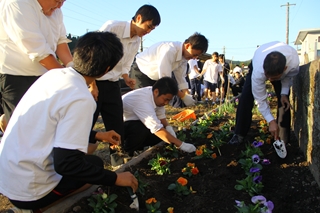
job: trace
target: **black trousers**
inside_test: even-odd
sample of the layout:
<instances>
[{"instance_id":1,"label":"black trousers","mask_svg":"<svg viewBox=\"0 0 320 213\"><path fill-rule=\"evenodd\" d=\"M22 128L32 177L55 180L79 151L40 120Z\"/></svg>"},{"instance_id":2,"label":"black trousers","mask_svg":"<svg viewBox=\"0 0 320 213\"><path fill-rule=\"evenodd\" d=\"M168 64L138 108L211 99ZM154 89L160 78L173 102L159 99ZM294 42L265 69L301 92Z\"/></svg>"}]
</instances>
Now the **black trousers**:
<instances>
[{"instance_id":1,"label":"black trousers","mask_svg":"<svg viewBox=\"0 0 320 213\"><path fill-rule=\"evenodd\" d=\"M88 183L81 181L80 181L65 177L62 177L62 178L57 186L48 194L42 198L38 200L32 201L24 201L10 200L11 203L15 206L22 209L31 209L35 211L41 208L43 208L68 195L72 193L80 188L86 184ZM103 168L104 164L102 160L98 156L92 155L85 155L85 160L95 165Z\"/></svg>"},{"instance_id":2,"label":"black trousers","mask_svg":"<svg viewBox=\"0 0 320 213\"><path fill-rule=\"evenodd\" d=\"M156 81L149 78L148 76L141 72L139 68L135 62L132 65L130 72L131 76L136 80L136 89L139 88L141 88L149 86L153 86L153 85Z\"/></svg>"},{"instance_id":3,"label":"black trousers","mask_svg":"<svg viewBox=\"0 0 320 213\"><path fill-rule=\"evenodd\" d=\"M129 153L130 156L132 156L134 151L138 150L142 150L145 146L152 146L157 144L162 141L161 139L154 134L152 134L148 128L139 120L131 120L133 121L128 121L124 122L124 130L125 134L124 139L124 150Z\"/></svg>"},{"instance_id":4,"label":"black trousers","mask_svg":"<svg viewBox=\"0 0 320 213\"><path fill-rule=\"evenodd\" d=\"M235 85L233 86L231 86L231 91L232 89L233 96L237 96L238 94L242 92L242 87Z\"/></svg>"},{"instance_id":5,"label":"black trousers","mask_svg":"<svg viewBox=\"0 0 320 213\"><path fill-rule=\"evenodd\" d=\"M23 96L29 88L39 77L40 76L19 76L4 74L0 74L0 87L1 97L2 95L1 103L6 120L9 121L10 117L11 117L14 110Z\"/></svg>"},{"instance_id":6,"label":"black trousers","mask_svg":"<svg viewBox=\"0 0 320 213\"><path fill-rule=\"evenodd\" d=\"M235 133L242 136L246 136L250 128L252 120L252 111L254 103L254 98L252 93L252 89L251 78L253 70L252 63L247 67L249 67L249 73L247 74L245 83L239 101L239 103L236 114L236 122ZM284 142L289 142L291 118L290 110L283 113L282 118L279 126L280 128L280 139L281 135L285 135L288 140ZM281 101L281 81L271 81L274 88L277 98L278 109L277 110L277 121L279 118L279 110L282 106Z\"/></svg>"},{"instance_id":7,"label":"black trousers","mask_svg":"<svg viewBox=\"0 0 320 213\"><path fill-rule=\"evenodd\" d=\"M113 130L118 133L121 137L123 142L123 105L121 95L121 90L119 85L119 81L114 82L106 80L101 81L96 81L99 92L96 110L94 114L92 127L94 126L100 113L101 114L106 131Z\"/></svg>"},{"instance_id":8,"label":"black trousers","mask_svg":"<svg viewBox=\"0 0 320 213\"><path fill-rule=\"evenodd\" d=\"M201 101L201 85L200 80L199 80L196 78L190 80L191 91L191 95L192 95L196 94L194 93L197 92L197 96L198 94L197 99L199 101Z\"/></svg>"}]
</instances>

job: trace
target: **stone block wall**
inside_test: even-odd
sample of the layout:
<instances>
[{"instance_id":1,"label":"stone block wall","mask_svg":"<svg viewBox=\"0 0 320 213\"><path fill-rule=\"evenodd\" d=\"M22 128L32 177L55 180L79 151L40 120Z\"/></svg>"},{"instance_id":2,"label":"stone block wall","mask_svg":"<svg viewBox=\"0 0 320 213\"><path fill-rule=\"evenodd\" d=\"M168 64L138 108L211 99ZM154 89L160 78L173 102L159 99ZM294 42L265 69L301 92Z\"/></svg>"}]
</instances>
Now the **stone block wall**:
<instances>
[{"instance_id":1,"label":"stone block wall","mask_svg":"<svg viewBox=\"0 0 320 213\"><path fill-rule=\"evenodd\" d=\"M295 134L298 139L300 148L304 153L309 164L309 167L317 182L320 187L320 70L319 72L320 64L320 60L316 60L307 64L300 66L300 70L298 75L294 78L291 92L291 103L293 107L292 114L292 126Z\"/></svg>"}]
</instances>

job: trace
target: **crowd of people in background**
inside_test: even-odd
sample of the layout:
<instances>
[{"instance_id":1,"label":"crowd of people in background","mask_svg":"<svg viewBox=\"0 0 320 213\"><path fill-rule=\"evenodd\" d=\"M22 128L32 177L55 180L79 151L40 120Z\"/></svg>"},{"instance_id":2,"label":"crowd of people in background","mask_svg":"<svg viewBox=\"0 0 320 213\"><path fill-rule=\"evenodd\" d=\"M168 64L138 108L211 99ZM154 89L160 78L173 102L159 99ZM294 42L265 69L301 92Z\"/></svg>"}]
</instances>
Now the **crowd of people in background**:
<instances>
[{"instance_id":1,"label":"crowd of people in background","mask_svg":"<svg viewBox=\"0 0 320 213\"><path fill-rule=\"evenodd\" d=\"M259 47L249 67L248 78L244 73L240 66L231 67L224 55L217 52L212 53L212 58L202 62L198 58L208 50L209 41L205 36L197 32L186 37L185 41L165 41L157 43L137 54L142 37L156 29L161 24L161 15L153 5L140 6L130 21L110 20L104 23L98 31L88 33L80 37L72 56L68 43L61 8L66 0L0 0L0 83L1 107L0 127L4 134L0 144L0 192L7 197L14 206L9 212L22 213L41 212L69 196L80 192L95 184L131 187L134 193L138 187L138 180L129 172L116 173L104 168L103 161L92 153L97 149L99 142L110 143L113 147L120 148L132 157L135 151L154 145L161 141L174 145L183 152L192 153L197 150L193 144L178 139L173 128L166 119L165 105L169 104L176 107L188 107L202 101L209 102L213 105L224 102L232 91L233 96L242 95L237 113L236 132L229 144L243 143L251 117L251 108L244 105L257 99L263 115L270 124L269 130L277 139L279 128L284 125L286 135L290 124L290 117L287 112L291 105L288 100L290 78L298 73L298 58L292 49L282 43L271 43ZM286 106L281 110L281 123L277 123L266 107L264 83L268 79L273 82L277 93L279 107ZM93 127L101 114L106 131L96 132ZM133 90L122 96L119 83L120 78ZM281 153L285 144L277 144ZM267 56L264 47L278 52L267 51ZM245 127L241 122L247 122ZM256 92L253 88L260 88Z\"/></svg>"}]
</instances>

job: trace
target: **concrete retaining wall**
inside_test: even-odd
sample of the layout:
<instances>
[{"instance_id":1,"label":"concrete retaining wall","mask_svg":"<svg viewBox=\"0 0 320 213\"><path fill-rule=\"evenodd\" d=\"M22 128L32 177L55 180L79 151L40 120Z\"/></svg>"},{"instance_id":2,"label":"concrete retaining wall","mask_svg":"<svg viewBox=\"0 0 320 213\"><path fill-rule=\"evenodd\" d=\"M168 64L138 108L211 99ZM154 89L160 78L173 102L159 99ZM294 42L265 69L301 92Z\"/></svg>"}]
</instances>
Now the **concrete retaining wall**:
<instances>
[{"instance_id":1,"label":"concrete retaining wall","mask_svg":"<svg viewBox=\"0 0 320 213\"><path fill-rule=\"evenodd\" d=\"M292 120L292 125L294 132L298 139L300 148L304 153L309 164L310 169L315 178L315 179L320 187L320 70L319 72L320 64L320 60L316 60L311 62L300 67L300 71L298 75L294 78L292 90L291 101L293 107Z\"/></svg>"}]
</instances>

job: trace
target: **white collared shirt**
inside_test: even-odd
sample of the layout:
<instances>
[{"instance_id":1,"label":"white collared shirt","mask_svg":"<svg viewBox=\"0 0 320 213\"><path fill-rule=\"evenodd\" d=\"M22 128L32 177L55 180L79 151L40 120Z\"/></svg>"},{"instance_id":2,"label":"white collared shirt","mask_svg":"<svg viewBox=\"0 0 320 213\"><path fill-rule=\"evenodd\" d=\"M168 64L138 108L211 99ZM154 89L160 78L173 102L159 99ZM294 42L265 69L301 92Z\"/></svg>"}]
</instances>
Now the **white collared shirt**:
<instances>
[{"instance_id":1,"label":"white collared shirt","mask_svg":"<svg viewBox=\"0 0 320 213\"><path fill-rule=\"evenodd\" d=\"M60 9L56 9L51 16L44 15L41 7L37 0L2 0L0 3L0 73L4 74L28 76L39 76L45 73L48 70L38 62L50 55L56 56L55 53L58 44L70 42L66 37L66 31L63 22L63 16Z\"/></svg>"},{"instance_id":2,"label":"white collared shirt","mask_svg":"<svg viewBox=\"0 0 320 213\"><path fill-rule=\"evenodd\" d=\"M87 154L88 142L93 117L92 116L96 108L96 104L89 90L84 77L71 68L55 69L51 70L40 77L29 89L22 98L16 108L9 122L4 135L0 144L0 192L11 199L22 201L28 201L37 200L45 196L56 187L61 180L62 176L55 171L53 159L53 148L55 147L74 150L78 150Z\"/></svg>"},{"instance_id":3,"label":"white collared shirt","mask_svg":"<svg viewBox=\"0 0 320 213\"><path fill-rule=\"evenodd\" d=\"M270 111L269 105L267 102L267 96L266 85L265 83L267 79L264 73L263 64L266 57L270 52L277 51L282 53L286 58L286 64L287 68L281 77L281 94L289 95L289 90L292 84L292 80L293 76L297 75L299 71L299 58L296 50L292 47L282 42L275 41L273 42L267 43L260 46L255 52L252 60L252 64L253 68L251 82L252 80L252 93L254 97L258 104L258 108L261 113L268 123L272 120L274 120L274 118Z\"/></svg>"},{"instance_id":4,"label":"white collared shirt","mask_svg":"<svg viewBox=\"0 0 320 213\"><path fill-rule=\"evenodd\" d=\"M154 133L163 128L163 126L160 120L166 118L165 113L165 108L156 106L154 99L152 88L153 87L149 86L131 91L122 96L124 121L136 120L140 120L148 129L150 129L151 133Z\"/></svg>"},{"instance_id":5,"label":"white collared shirt","mask_svg":"<svg viewBox=\"0 0 320 213\"><path fill-rule=\"evenodd\" d=\"M177 81L179 89L188 89L188 84L185 78L187 69L187 61L182 55L183 43L179 42L160 42L151 46L147 49L140 53L136 57L136 62L141 72L148 76L151 79L156 81L163 77L172 77L172 72L173 72Z\"/></svg>"},{"instance_id":6,"label":"white collared shirt","mask_svg":"<svg viewBox=\"0 0 320 213\"><path fill-rule=\"evenodd\" d=\"M223 71L221 64L215 62L209 59L204 63L203 70L206 70L204 74L204 80L210 82L210 83L214 83L216 84L218 80L218 74Z\"/></svg>"},{"instance_id":7,"label":"white collared shirt","mask_svg":"<svg viewBox=\"0 0 320 213\"><path fill-rule=\"evenodd\" d=\"M189 61L188 59L189 69L189 78L190 80L195 78L199 76L199 74L193 69L195 69L194 67L195 65L198 70L198 66L197 61L196 59L190 59Z\"/></svg>"},{"instance_id":8,"label":"white collared shirt","mask_svg":"<svg viewBox=\"0 0 320 213\"><path fill-rule=\"evenodd\" d=\"M123 52L124 54L122 58L113 69L103 76L96 80L101 80L118 81L120 76L124 74L129 74L129 72L135 56L138 52L139 47L140 45L141 39L139 36L135 35L134 37L130 38L130 26L131 22L110 20L105 23L99 30L100 31L106 31L115 33L120 40L123 46Z\"/></svg>"}]
</instances>

